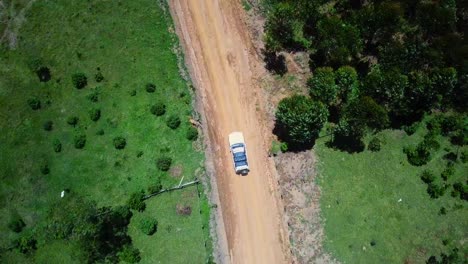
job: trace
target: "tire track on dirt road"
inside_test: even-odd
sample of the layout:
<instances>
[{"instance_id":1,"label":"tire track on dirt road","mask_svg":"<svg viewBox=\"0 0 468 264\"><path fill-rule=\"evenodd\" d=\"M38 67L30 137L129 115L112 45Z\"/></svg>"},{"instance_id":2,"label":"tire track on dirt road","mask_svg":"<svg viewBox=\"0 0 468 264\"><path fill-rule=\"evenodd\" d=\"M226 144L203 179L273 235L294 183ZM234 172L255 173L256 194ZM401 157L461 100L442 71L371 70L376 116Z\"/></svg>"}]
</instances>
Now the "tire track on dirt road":
<instances>
[{"instance_id":1,"label":"tire track on dirt road","mask_svg":"<svg viewBox=\"0 0 468 264\"><path fill-rule=\"evenodd\" d=\"M197 87L197 94L203 105L204 123L211 149L209 154L213 159L217 186L224 225L224 230L218 229L218 236L226 236L228 258L220 259L221 262L242 263L290 263L288 238L285 234L282 219L282 207L276 193L276 170L267 156L267 142L268 136L264 134L258 107L257 87L253 81L255 68L261 66L259 59L253 52L240 11L240 5L237 1L219 0L169 0L171 11L177 28L177 32L183 45L187 62L191 76ZM234 131L243 131L246 141L251 171L248 176L242 177L234 173L228 145L228 134Z\"/></svg>"}]
</instances>

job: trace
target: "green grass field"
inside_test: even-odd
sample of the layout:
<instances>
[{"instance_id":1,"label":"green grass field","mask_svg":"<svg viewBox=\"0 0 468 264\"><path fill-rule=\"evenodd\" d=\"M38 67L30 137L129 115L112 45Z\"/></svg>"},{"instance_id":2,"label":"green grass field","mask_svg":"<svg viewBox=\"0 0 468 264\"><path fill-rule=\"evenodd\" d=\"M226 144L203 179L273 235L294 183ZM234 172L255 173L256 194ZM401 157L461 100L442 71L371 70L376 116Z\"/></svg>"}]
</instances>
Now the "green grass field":
<instances>
[{"instance_id":1,"label":"green grass field","mask_svg":"<svg viewBox=\"0 0 468 264\"><path fill-rule=\"evenodd\" d=\"M414 135L409 136L403 131L384 131L380 133L385 139L386 143L379 152L364 151L360 153L352 154L331 149L326 146L327 137L318 140L315 148L319 158L319 184L322 190L321 205L323 222L325 226L325 246L336 258L344 263L424 263L432 255L438 256L442 253L448 253L454 247L458 247L462 256L468 253L466 242L468 226L468 214L465 201L450 195L452 188L448 189L443 197L432 200L426 191L426 184L418 177L424 169L432 169L437 177L436 182L442 183L440 175L446 162L442 158L447 149L456 150L446 139L441 140L441 148L427 165L416 167L409 164L402 150L404 146L413 145L420 141L426 129L421 127ZM458 180L467 181L468 164L457 161L455 175L447 182L452 183ZM447 211L446 215L439 214L441 207L445 207Z\"/></svg>"},{"instance_id":2,"label":"green grass field","mask_svg":"<svg viewBox=\"0 0 468 264\"><path fill-rule=\"evenodd\" d=\"M98 1L59 0L55 1L37 1L27 13L19 34L17 50L0 49L0 56L0 235L0 248L7 248L18 235L6 227L12 213L19 213L26 223L26 232L35 232L42 223L51 204L59 199L61 190L68 189L98 203L99 207L123 205L133 191L145 190L160 177L163 187L170 187L178 183L183 176L185 182L194 179L196 170L202 167L203 156L186 137L191 111L191 98L187 82L180 76L175 49L178 43L172 28L171 17L154 1ZM142 263L203 263L209 254L211 246L205 249L205 241L209 241L206 198L198 199L197 187L191 187L148 200L146 212L135 214L129 227L134 246L141 250ZM78 260L73 256L73 245L58 242L47 245L38 238L38 249L34 255L26 259L23 255L14 251L4 252L2 262L11 263L34 261L38 263L71 263ZM153 215L159 222L158 232L152 236L146 236L137 229L135 223L142 215ZM162 172L157 169L155 161L161 154L171 157L179 173ZM38 60L51 71L51 81L41 82L29 65ZM72 86L71 75L78 72L86 73L89 85L79 90ZM161 101L167 106L165 115L158 117L150 113L150 106ZM174 113L182 120L179 128L172 130L166 124L166 118ZM76 135L87 135L84 149L76 149L72 141ZM192 206L191 216L178 215L175 208L178 204ZM113 138L123 136L127 143L123 150L114 149ZM41 100L41 109L32 111L27 102L31 97ZM89 118L90 109L101 109L101 118L95 122ZM153 94L144 90L146 83L155 83L156 90ZM67 125L67 118L76 116L80 119L76 126ZM61 153L54 152L53 141L58 139L62 145ZM94 77L99 68L104 77L103 82L97 82ZM44 176L39 169L47 163L51 172ZM43 123L53 121L53 130L44 130ZM98 94L98 102L92 102L88 97L94 93ZM203 215L198 212L203 207Z\"/></svg>"}]
</instances>

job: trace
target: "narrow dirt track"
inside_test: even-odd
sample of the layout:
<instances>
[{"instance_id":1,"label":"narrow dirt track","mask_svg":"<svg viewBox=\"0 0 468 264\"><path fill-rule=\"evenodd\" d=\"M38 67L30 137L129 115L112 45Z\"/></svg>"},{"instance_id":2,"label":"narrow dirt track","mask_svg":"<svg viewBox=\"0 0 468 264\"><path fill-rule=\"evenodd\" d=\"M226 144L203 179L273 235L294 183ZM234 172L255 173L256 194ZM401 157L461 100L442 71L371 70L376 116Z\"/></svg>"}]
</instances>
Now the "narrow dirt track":
<instances>
[{"instance_id":1,"label":"narrow dirt track","mask_svg":"<svg viewBox=\"0 0 468 264\"><path fill-rule=\"evenodd\" d=\"M239 3L235 1L221 0L170 0L170 5L179 36L183 44L191 76L197 87L197 92L203 105L204 120L208 133L215 169L215 174L226 235L229 258L220 261L235 263L290 263L288 239L284 234L279 201L276 194L275 170L267 156L267 144L260 118L261 110L256 86L253 80L255 68L261 65L257 56L253 55L248 36L243 22ZM248 176L242 177L234 173L228 146L228 134L233 131L243 131L246 140L251 171Z\"/></svg>"}]
</instances>

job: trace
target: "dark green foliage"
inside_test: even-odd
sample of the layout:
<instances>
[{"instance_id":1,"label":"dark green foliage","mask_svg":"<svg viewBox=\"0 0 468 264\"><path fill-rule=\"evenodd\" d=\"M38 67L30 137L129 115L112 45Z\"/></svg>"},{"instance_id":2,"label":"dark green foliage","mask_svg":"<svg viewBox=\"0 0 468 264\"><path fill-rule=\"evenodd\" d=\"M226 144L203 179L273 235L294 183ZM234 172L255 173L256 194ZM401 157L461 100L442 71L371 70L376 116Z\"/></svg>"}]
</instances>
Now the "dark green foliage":
<instances>
[{"instance_id":1,"label":"dark green foliage","mask_svg":"<svg viewBox=\"0 0 468 264\"><path fill-rule=\"evenodd\" d=\"M78 124L79 118L75 116L71 116L67 118L67 122L69 125L76 126Z\"/></svg>"},{"instance_id":2,"label":"dark green foliage","mask_svg":"<svg viewBox=\"0 0 468 264\"><path fill-rule=\"evenodd\" d=\"M343 117L339 122L337 126L333 130L333 134L332 141L330 142L332 146L341 150L346 151L351 153L356 152L360 152L364 150L365 145L361 138L364 136L365 130L365 125L360 122L353 120L349 120Z\"/></svg>"},{"instance_id":3,"label":"dark green foliage","mask_svg":"<svg viewBox=\"0 0 468 264\"><path fill-rule=\"evenodd\" d=\"M325 17L317 23L317 31L318 43L317 48L319 53L324 55L326 62L331 65L345 65L351 63L353 59L363 48L362 40L360 37L359 31L357 27L342 20L337 16L332 16L328 17Z\"/></svg>"},{"instance_id":4,"label":"dark green foliage","mask_svg":"<svg viewBox=\"0 0 468 264\"><path fill-rule=\"evenodd\" d=\"M104 80L104 77L102 73L100 72L102 71L98 71L95 75L94 78L95 76L95 81L99 83L100 82Z\"/></svg>"},{"instance_id":5,"label":"dark green foliage","mask_svg":"<svg viewBox=\"0 0 468 264\"><path fill-rule=\"evenodd\" d=\"M188 139L191 141L193 141L197 140L198 136L198 129L194 127L190 126L187 130L186 137Z\"/></svg>"},{"instance_id":6,"label":"dark green foliage","mask_svg":"<svg viewBox=\"0 0 468 264\"><path fill-rule=\"evenodd\" d=\"M335 83L335 79L333 69L329 67L324 67L322 68L318 68L314 71L314 75L307 82L310 94L312 98L320 101L327 105L331 105L336 103L338 92L338 87Z\"/></svg>"},{"instance_id":7,"label":"dark green foliage","mask_svg":"<svg viewBox=\"0 0 468 264\"><path fill-rule=\"evenodd\" d=\"M372 138L368 145L368 149L371 151L375 152L380 151L382 143L382 141L379 137L376 137Z\"/></svg>"},{"instance_id":8,"label":"dark green foliage","mask_svg":"<svg viewBox=\"0 0 468 264\"><path fill-rule=\"evenodd\" d=\"M139 158L143 156L144 152L142 151L138 151L136 155L137 158Z\"/></svg>"},{"instance_id":9,"label":"dark green foliage","mask_svg":"<svg viewBox=\"0 0 468 264\"><path fill-rule=\"evenodd\" d=\"M35 98L31 98L27 100L28 105L29 105L32 110L39 110L41 107L41 101L39 99Z\"/></svg>"},{"instance_id":10,"label":"dark green foliage","mask_svg":"<svg viewBox=\"0 0 468 264\"><path fill-rule=\"evenodd\" d=\"M446 215L447 211L445 207L441 207L439 211L439 215Z\"/></svg>"},{"instance_id":11,"label":"dark green foliage","mask_svg":"<svg viewBox=\"0 0 468 264\"><path fill-rule=\"evenodd\" d=\"M446 189L444 186L440 186L434 183L429 183L427 186L427 192L430 196L432 199L436 199L444 195Z\"/></svg>"},{"instance_id":12,"label":"dark green foliage","mask_svg":"<svg viewBox=\"0 0 468 264\"><path fill-rule=\"evenodd\" d=\"M149 93L154 93L156 89L156 86L154 84L150 83L149 83L145 85L145 90Z\"/></svg>"},{"instance_id":13,"label":"dark green foliage","mask_svg":"<svg viewBox=\"0 0 468 264\"><path fill-rule=\"evenodd\" d=\"M144 192L142 191L138 191L140 192L136 192L132 193L128 201L127 202L128 207L131 209L136 210L141 212L145 210L146 206L145 202L144 201Z\"/></svg>"},{"instance_id":14,"label":"dark green foliage","mask_svg":"<svg viewBox=\"0 0 468 264\"><path fill-rule=\"evenodd\" d=\"M99 129L96 133L96 135L104 135L104 133L105 133L103 129Z\"/></svg>"},{"instance_id":15,"label":"dark green foliage","mask_svg":"<svg viewBox=\"0 0 468 264\"><path fill-rule=\"evenodd\" d=\"M129 95L133 97L134 96L136 96L136 90L131 90L129 93Z\"/></svg>"},{"instance_id":16,"label":"dark green foliage","mask_svg":"<svg viewBox=\"0 0 468 264\"><path fill-rule=\"evenodd\" d=\"M53 144L53 148L56 153L57 153L61 152L62 148L62 145L59 139L54 139Z\"/></svg>"},{"instance_id":17,"label":"dark green foliage","mask_svg":"<svg viewBox=\"0 0 468 264\"><path fill-rule=\"evenodd\" d=\"M420 179L421 177L421 180L427 184L433 183L436 177L435 176L432 172L428 170L424 170L421 174Z\"/></svg>"},{"instance_id":18,"label":"dark green foliage","mask_svg":"<svg viewBox=\"0 0 468 264\"><path fill-rule=\"evenodd\" d=\"M156 219L148 218L144 218L140 220L139 226L140 230L145 234L150 236L154 234L157 230L158 222Z\"/></svg>"},{"instance_id":19,"label":"dark green foliage","mask_svg":"<svg viewBox=\"0 0 468 264\"><path fill-rule=\"evenodd\" d=\"M159 178L157 178L154 184L149 187L148 186L147 192L148 190L148 194L152 194L157 193L161 191L163 187Z\"/></svg>"},{"instance_id":20,"label":"dark green foliage","mask_svg":"<svg viewBox=\"0 0 468 264\"><path fill-rule=\"evenodd\" d=\"M37 248L37 240L31 236L29 235L25 235L27 236L23 236L14 241L14 247L20 251L18 252L25 254L29 254L36 250Z\"/></svg>"},{"instance_id":21,"label":"dark green foliage","mask_svg":"<svg viewBox=\"0 0 468 264\"><path fill-rule=\"evenodd\" d=\"M74 145L76 149L80 149L84 148L84 147L86 143L86 135L82 135L84 134L80 135L76 135L74 138Z\"/></svg>"},{"instance_id":22,"label":"dark green foliage","mask_svg":"<svg viewBox=\"0 0 468 264\"><path fill-rule=\"evenodd\" d=\"M48 165L49 164L43 164L42 166L41 164L40 170L43 175L46 175L50 173L50 169Z\"/></svg>"},{"instance_id":23,"label":"dark green foliage","mask_svg":"<svg viewBox=\"0 0 468 264\"><path fill-rule=\"evenodd\" d=\"M44 66L40 66L36 71L36 73L41 83L42 82L48 82L51 78L51 73L49 68Z\"/></svg>"},{"instance_id":24,"label":"dark green foliage","mask_svg":"<svg viewBox=\"0 0 468 264\"><path fill-rule=\"evenodd\" d=\"M460 160L463 162L461 163L465 163L468 162L468 151L464 150L466 151L462 151L460 158Z\"/></svg>"},{"instance_id":25,"label":"dark green foliage","mask_svg":"<svg viewBox=\"0 0 468 264\"><path fill-rule=\"evenodd\" d=\"M53 128L53 122L49 120L50 121L46 121L43 125L44 130L47 131L51 131Z\"/></svg>"},{"instance_id":26,"label":"dark green foliage","mask_svg":"<svg viewBox=\"0 0 468 264\"><path fill-rule=\"evenodd\" d=\"M413 124L408 126L404 126L403 128L404 130L407 134L409 136L413 135L415 133L419 126L419 123L415 123Z\"/></svg>"},{"instance_id":27,"label":"dark green foliage","mask_svg":"<svg viewBox=\"0 0 468 264\"><path fill-rule=\"evenodd\" d=\"M115 137L113 140L114 147L117 149L124 149L126 145L126 139L122 137Z\"/></svg>"},{"instance_id":28,"label":"dark green foliage","mask_svg":"<svg viewBox=\"0 0 468 264\"><path fill-rule=\"evenodd\" d=\"M150 107L152 108L150 110L150 111L153 115L160 116L164 115L166 112L166 105L160 102L159 102Z\"/></svg>"},{"instance_id":29,"label":"dark green foliage","mask_svg":"<svg viewBox=\"0 0 468 264\"><path fill-rule=\"evenodd\" d=\"M412 165L417 166L421 166L427 164L431 158L430 149L422 144L417 144L416 148L412 147L408 147L403 150L404 152L407 156L408 162Z\"/></svg>"},{"instance_id":30,"label":"dark green foliage","mask_svg":"<svg viewBox=\"0 0 468 264\"><path fill-rule=\"evenodd\" d=\"M457 182L453 184L453 188L452 195L453 197L457 197L457 196L461 199L468 201L468 186L466 183L464 186L464 184L460 182Z\"/></svg>"},{"instance_id":31,"label":"dark green foliage","mask_svg":"<svg viewBox=\"0 0 468 264\"><path fill-rule=\"evenodd\" d=\"M270 52L266 51L262 54L264 55L265 67L267 70L275 74L282 76L287 73L287 67L285 59L285 56L281 54L279 56L276 52L272 51Z\"/></svg>"},{"instance_id":32,"label":"dark green foliage","mask_svg":"<svg viewBox=\"0 0 468 264\"><path fill-rule=\"evenodd\" d=\"M366 126L376 130L380 130L386 128L389 124L388 112L385 108L378 104L371 97L365 96L351 102L345 110L345 117L349 120L359 123L359 126Z\"/></svg>"},{"instance_id":33,"label":"dark green foliage","mask_svg":"<svg viewBox=\"0 0 468 264\"><path fill-rule=\"evenodd\" d=\"M101 110L99 109L93 108L95 109L90 110L89 115L91 120L95 122L99 120L101 116Z\"/></svg>"},{"instance_id":34,"label":"dark green foliage","mask_svg":"<svg viewBox=\"0 0 468 264\"><path fill-rule=\"evenodd\" d=\"M280 147L281 152L282 152L284 153L288 151L288 144L285 142L281 142Z\"/></svg>"},{"instance_id":35,"label":"dark green foliage","mask_svg":"<svg viewBox=\"0 0 468 264\"><path fill-rule=\"evenodd\" d=\"M294 11L292 6L288 3L280 3L275 5L273 9L268 16L268 19L265 25L265 41L267 49L274 52L278 51L282 49L296 48L297 46L295 39L295 22L293 16Z\"/></svg>"},{"instance_id":36,"label":"dark green foliage","mask_svg":"<svg viewBox=\"0 0 468 264\"><path fill-rule=\"evenodd\" d=\"M318 136L319 132L326 120L328 115L328 112L324 104L314 101L307 97L302 95L293 95L293 96L280 100L276 114L276 131L281 140L288 143L288 145L291 149L302 148L306 148L310 147Z\"/></svg>"},{"instance_id":37,"label":"dark green foliage","mask_svg":"<svg viewBox=\"0 0 468 264\"><path fill-rule=\"evenodd\" d=\"M450 68L435 69L431 76L431 80L433 84L436 95L437 93L439 103L444 103L446 104L452 101L454 94L454 90L457 83L457 72L455 68L449 67Z\"/></svg>"},{"instance_id":38,"label":"dark green foliage","mask_svg":"<svg viewBox=\"0 0 468 264\"><path fill-rule=\"evenodd\" d=\"M342 105L357 98L359 94L359 85L358 76L356 71L353 67L349 66L341 66L335 73L335 81L338 88L338 96Z\"/></svg>"},{"instance_id":39,"label":"dark green foliage","mask_svg":"<svg viewBox=\"0 0 468 264\"><path fill-rule=\"evenodd\" d=\"M404 99L405 91L408 85L408 77L402 74L395 69L384 71L379 67L374 67L371 71L366 77L363 84L363 89L365 93L375 99L377 103L384 105L388 109L398 108L399 105L401 105Z\"/></svg>"},{"instance_id":40,"label":"dark green foliage","mask_svg":"<svg viewBox=\"0 0 468 264\"><path fill-rule=\"evenodd\" d=\"M73 241L82 245L82 249L86 252L87 262L92 263L101 263L105 260L113 263L117 262L117 254L124 247L131 244L131 240L127 233L127 227L130 222L132 214L128 207L104 208L98 209L95 203L83 199L73 194L71 194L63 199L60 199L51 209L47 217L47 233L50 239L61 239Z\"/></svg>"},{"instance_id":41,"label":"dark green foliage","mask_svg":"<svg viewBox=\"0 0 468 264\"><path fill-rule=\"evenodd\" d=\"M12 218L11 218L9 223L8 224L8 228L12 231L16 233L17 233L21 232L26 225L22 219L18 214L12 214Z\"/></svg>"},{"instance_id":42,"label":"dark green foliage","mask_svg":"<svg viewBox=\"0 0 468 264\"><path fill-rule=\"evenodd\" d=\"M172 163L172 159L170 157L164 156L160 156L156 161L156 165L159 170L163 171L167 171L169 170Z\"/></svg>"},{"instance_id":43,"label":"dark green foliage","mask_svg":"<svg viewBox=\"0 0 468 264\"><path fill-rule=\"evenodd\" d=\"M83 73L76 73L72 75L72 82L74 86L76 89L80 89L84 88L87 84L87 78L85 74Z\"/></svg>"},{"instance_id":44,"label":"dark green foliage","mask_svg":"<svg viewBox=\"0 0 468 264\"><path fill-rule=\"evenodd\" d=\"M140 253L138 249L133 247L134 246L128 246L128 245L123 247L122 251L121 251L117 254L120 261L126 262L129 263L138 263L141 259Z\"/></svg>"},{"instance_id":45,"label":"dark green foliage","mask_svg":"<svg viewBox=\"0 0 468 264\"><path fill-rule=\"evenodd\" d=\"M180 117L174 114L168 117L166 121L167 126L172 129L176 129L180 126L181 122Z\"/></svg>"},{"instance_id":46,"label":"dark green foliage","mask_svg":"<svg viewBox=\"0 0 468 264\"><path fill-rule=\"evenodd\" d=\"M443 171L442 170L441 176L444 181L447 181L450 177L454 175L455 171L454 163L450 162L449 162Z\"/></svg>"},{"instance_id":47,"label":"dark green foliage","mask_svg":"<svg viewBox=\"0 0 468 264\"><path fill-rule=\"evenodd\" d=\"M99 92L96 90L94 90L94 91L90 93L87 97L87 99L88 99L92 102L98 102L99 100Z\"/></svg>"}]
</instances>

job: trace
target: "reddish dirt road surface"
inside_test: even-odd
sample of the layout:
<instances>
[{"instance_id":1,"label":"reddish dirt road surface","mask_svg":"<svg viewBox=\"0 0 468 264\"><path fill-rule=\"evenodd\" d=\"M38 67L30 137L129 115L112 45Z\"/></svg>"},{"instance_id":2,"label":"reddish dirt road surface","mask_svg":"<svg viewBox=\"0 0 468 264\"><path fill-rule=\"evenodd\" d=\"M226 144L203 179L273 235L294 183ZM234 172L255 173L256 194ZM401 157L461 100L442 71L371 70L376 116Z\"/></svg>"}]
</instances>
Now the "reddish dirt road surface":
<instances>
[{"instance_id":1,"label":"reddish dirt road surface","mask_svg":"<svg viewBox=\"0 0 468 264\"><path fill-rule=\"evenodd\" d=\"M280 201L277 197L276 190L275 169L267 155L268 145L264 127L260 120L262 115L261 104L254 80L254 73L261 65L259 58L254 54L242 17L242 11L238 2L233 0L171 0L170 5L179 36L182 42L191 76L197 87L197 93L203 105L204 121L210 144L210 156L214 159L216 183L220 200L225 232L227 239L228 257L220 262L267 264L290 262L288 240L283 226ZM234 131L243 131L246 141L251 172L246 176L239 176L234 173L228 145L228 134Z\"/></svg>"}]
</instances>

